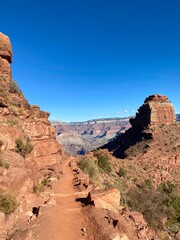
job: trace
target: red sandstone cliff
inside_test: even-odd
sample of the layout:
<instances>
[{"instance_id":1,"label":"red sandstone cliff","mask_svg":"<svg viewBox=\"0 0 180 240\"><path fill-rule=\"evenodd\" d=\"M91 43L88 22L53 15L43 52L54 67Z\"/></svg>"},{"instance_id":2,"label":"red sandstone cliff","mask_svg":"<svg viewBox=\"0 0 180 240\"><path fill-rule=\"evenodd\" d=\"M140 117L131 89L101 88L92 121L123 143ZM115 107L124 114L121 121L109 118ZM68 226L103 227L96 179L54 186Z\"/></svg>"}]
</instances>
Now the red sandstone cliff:
<instances>
[{"instance_id":1,"label":"red sandstone cliff","mask_svg":"<svg viewBox=\"0 0 180 240\"><path fill-rule=\"evenodd\" d=\"M58 171L58 164L62 162L63 152L61 146L56 142L54 129L50 124L48 119L49 113L44 112L37 106L31 106L25 98L15 82L12 79L10 63L12 63L12 50L10 41L8 37L1 33L0 34L0 192L12 192L18 200L20 204L16 214L12 214L9 218L9 221L6 220L5 215L0 214L0 232L8 227L13 225L14 222L18 215L24 213L24 211L31 210L32 206L36 203L37 197L33 190L34 186L45 176L55 175ZM23 153L19 154L21 150L17 151L17 138L24 143L30 143L31 148L27 154Z\"/></svg>"}]
</instances>

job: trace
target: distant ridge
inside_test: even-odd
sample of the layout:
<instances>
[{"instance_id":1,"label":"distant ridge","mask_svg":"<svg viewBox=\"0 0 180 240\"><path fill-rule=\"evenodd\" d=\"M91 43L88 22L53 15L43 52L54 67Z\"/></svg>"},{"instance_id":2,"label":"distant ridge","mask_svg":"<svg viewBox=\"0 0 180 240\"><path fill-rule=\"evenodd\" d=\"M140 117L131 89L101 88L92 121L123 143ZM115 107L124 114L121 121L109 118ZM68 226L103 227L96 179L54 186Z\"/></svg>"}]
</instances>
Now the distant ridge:
<instances>
[{"instance_id":1,"label":"distant ridge","mask_svg":"<svg viewBox=\"0 0 180 240\"><path fill-rule=\"evenodd\" d=\"M68 125L76 125L86 123L96 122L105 121L103 122L110 121L115 121L119 120L118 121L122 120L122 121L131 119L132 118L136 116L129 116L127 117L119 117L105 118L101 118L88 120L84 121L72 122L63 122L59 120L55 121L51 121L52 126L53 125L57 125L55 124L60 123ZM176 114L176 120L179 121L180 121L180 113L178 114Z\"/></svg>"}]
</instances>

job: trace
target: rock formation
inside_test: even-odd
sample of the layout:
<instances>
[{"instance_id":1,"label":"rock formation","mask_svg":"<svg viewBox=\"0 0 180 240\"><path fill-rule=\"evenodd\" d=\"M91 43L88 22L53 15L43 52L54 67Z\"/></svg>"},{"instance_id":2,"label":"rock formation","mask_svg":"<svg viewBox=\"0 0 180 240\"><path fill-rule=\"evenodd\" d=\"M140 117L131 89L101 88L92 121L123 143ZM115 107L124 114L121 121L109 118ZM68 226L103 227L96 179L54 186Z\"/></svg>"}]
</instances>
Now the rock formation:
<instances>
[{"instance_id":1,"label":"rock formation","mask_svg":"<svg viewBox=\"0 0 180 240\"><path fill-rule=\"evenodd\" d=\"M10 63L12 63L12 50L10 41L8 37L0 32L0 74L1 74L8 80L10 80L11 76L11 72Z\"/></svg>"},{"instance_id":2,"label":"rock formation","mask_svg":"<svg viewBox=\"0 0 180 240\"><path fill-rule=\"evenodd\" d=\"M120 157L123 158L126 156L126 152L125 152L129 147L134 145L144 139L146 140L151 139L153 138L153 134L155 134L155 130L160 126L165 125L170 125L176 122L176 117L172 103L170 102L166 96L158 95L151 95L145 99L144 104L139 108L135 118L131 118L130 121L132 127L126 131L123 135L117 137L113 140L101 148L106 148L113 152L113 153L116 157Z\"/></svg>"},{"instance_id":3,"label":"rock formation","mask_svg":"<svg viewBox=\"0 0 180 240\"><path fill-rule=\"evenodd\" d=\"M63 152L61 147L55 139L55 132L48 119L49 113L44 112L37 106L31 106L24 97L16 82L12 80L10 64L12 61L12 53L11 44L9 38L0 32L0 194L3 192L12 192L17 198L20 204L19 209L20 209L19 214L23 214L26 210L30 211L37 198L36 194L32 190L44 176L54 175L58 173L58 165L62 160ZM16 216L12 214L9 221L2 220L0 228L4 230L11 225L13 225ZM2 212L1 219L6 219Z\"/></svg>"},{"instance_id":4,"label":"rock formation","mask_svg":"<svg viewBox=\"0 0 180 240\"><path fill-rule=\"evenodd\" d=\"M23 133L25 137L29 137L31 140L34 146L33 150L29 158L33 158L31 159L42 166L41 167L54 164L60 161L62 154L62 150L58 144L55 139L55 132L49 121L48 122L49 113L41 111L39 107L34 105L31 106L24 97L22 93L15 82L11 78L11 74L10 63L12 63L12 52L11 45L10 41L8 37L1 33L0 34L0 64L0 79L1 83L0 92L0 111L1 125L6 125L5 123L7 119L13 119L17 124ZM13 149L15 145L15 141L13 145L13 143L9 141L7 145L6 149ZM9 137L13 139L13 134ZM7 129L9 128L7 125Z\"/></svg>"},{"instance_id":5,"label":"rock formation","mask_svg":"<svg viewBox=\"0 0 180 240\"><path fill-rule=\"evenodd\" d=\"M135 118L130 120L132 127L138 127L143 130L143 129L152 127L164 124L169 125L175 122L176 121L176 117L172 103L170 102L166 96L158 95L151 95L145 99L144 104L139 108Z\"/></svg>"}]
</instances>

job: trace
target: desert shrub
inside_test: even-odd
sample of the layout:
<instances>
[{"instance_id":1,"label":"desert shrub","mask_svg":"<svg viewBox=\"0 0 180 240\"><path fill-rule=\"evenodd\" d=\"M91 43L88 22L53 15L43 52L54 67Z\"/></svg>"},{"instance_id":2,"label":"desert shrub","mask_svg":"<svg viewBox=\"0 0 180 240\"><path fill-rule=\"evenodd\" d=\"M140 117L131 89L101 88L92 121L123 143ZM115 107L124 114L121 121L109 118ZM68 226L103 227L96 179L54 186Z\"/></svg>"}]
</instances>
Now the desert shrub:
<instances>
[{"instance_id":1,"label":"desert shrub","mask_svg":"<svg viewBox=\"0 0 180 240\"><path fill-rule=\"evenodd\" d=\"M160 191L165 193L168 194L172 194L176 189L176 185L169 181L165 182L160 183L159 188Z\"/></svg>"},{"instance_id":2,"label":"desert shrub","mask_svg":"<svg viewBox=\"0 0 180 240\"><path fill-rule=\"evenodd\" d=\"M104 185L104 189L112 189L114 187L113 184L106 180L104 180L103 185Z\"/></svg>"},{"instance_id":3,"label":"desert shrub","mask_svg":"<svg viewBox=\"0 0 180 240\"><path fill-rule=\"evenodd\" d=\"M11 118L4 121L4 124L5 122L8 126L12 126L19 125L19 121L18 120L14 118Z\"/></svg>"},{"instance_id":4,"label":"desert shrub","mask_svg":"<svg viewBox=\"0 0 180 240\"><path fill-rule=\"evenodd\" d=\"M33 147L33 146L29 138L27 138L25 143L24 144L21 138L18 138L16 141L16 151L24 157L25 157L32 151Z\"/></svg>"},{"instance_id":5,"label":"desert shrub","mask_svg":"<svg viewBox=\"0 0 180 240\"><path fill-rule=\"evenodd\" d=\"M81 170L82 170L87 174L88 174L90 178L94 180L98 180L99 174L99 169L97 163L94 158L92 158L82 157L79 162L79 166Z\"/></svg>"},{"instance_id":6,"label":"desert shrub","mask_svg":"<svg viewBox=\"0 0 180 240\"><path fill-rule=\"evenodd\" d=\"M175 234L177 230L180 226L180 196L176 192L176 187L173 183L168 182L160 184L158 189L153 188L151 184L144 183L139 187L133 188L129 190L127 195L129 200L127 202L129 207L134 210L141 212L146 220L149 224L149 225L157 230L165 230L167 227L170 232ZM167 219L166 224L164 224L164 219Z\"/></svg>"},{"instance_id":7,"label":"desert shrub","mask_svg":"<svg viewBox=\"0 0 180 240\"><path fill-rule=\"evenodd\" d=\"M10 165L5 159L4 161L0 155L0 167L5 167L3 168L9 169Z\"/></svg>"},{"instance_id":8,"label":"desert shrub","mask_svg":"<svg viewBox=\"0 0 180 240\"><path fill-rule=\"evenodd\" d=\"M98 165L102 171L103 170L105 173L109 173L113 170L112 169L110 162L110 158L107 153L103 152L105 151L98 150L94 152L94 155L97 159Z\"/></svg>"},{"instance_id":9,"label":"desert shrub","mask_svg":"<svg viewBox=\"0 0 180 240\"><path fill-rule=\"evenodd\" d=\"M40 182L40 183L37 184L33 186L33 191L38 194L39 193L44 191L45 189L44 185Z\"/></svg>"},{"instance_id":10,"label":"desert shrub","mask_svg":"<svg viewBox=\"0 0 180 240\"><path fill-rule=\"evenodd\" d=\"M173 233L177 233L179 228L180 228L180 196L174 193L172 195L168 195L168 199L167 197L165 204L171 209L170 215L169 213L168 219L166 223L167 228Z\"/></svg>"},{"instance_id":11,"label":"desert shrub","mask_svg":"<svg viewBox=\"0 0 180 240\"><path fill-rule=\"evenodd\" d=\"M140 187L136 187L130 190L127 195L128 195L127 202L128 205L131 209L142 213L144 217L151 227L155 228L156 229L163 229L163 219L167 214L168 209L166 207L163 203L164 199L164 196L154 189L153 188L145 187L145 184L143 184L143 187L139 188Z\"/></svg>"},{"instance_id":12,"label":"desert shrub","mask_svg":"<svg viewBox=\"0 0 180 240\"><path fill-rule=\"evenodd\" d=\"M49 185L51 181L49 176L41 180L38 184L34 185L33 190L36 194L37 192L37 194L42 192L45 191L46 187L48 187L48 185Z\"/></svg>"},{"instance_id":13,"label":"desert shrub","mask_svg":"<svg viewBox=\"0 0 180 240\"><path fill-rule=\"evenodd\" d=\"M121 168L120 168L118 173L117 173L119 177L125 177L126 173L127 173L125 169Z\"/></svg>"},{"instance_id":14,"label":"desert shrub","mask_svg":"<svg viewBox=\"0 0 180 240\"><path fill-rule=\"evenodd\" d=\"M150 188L152 187L152 183L150 179L145 179L144 182L145 185Z\"/></svg>"},{"instance_id":15,"label":"desert shrub","mask_svg":"<svg viewBox=\"0 0 180 240\"><path fill-rule=\"evenodd\" d=\"M16 81L11 79L10 82L10 84L9 89L10 93L21 93L21 91Z\"/></svg>"},{"instance_id":16,"label":"desert shrub","mask_svg":"<svg viewBox=\"0 0 180 240\"><path fill-rule=\"evenodd\" d=\"M12 193L8 192L3 192L5 193L0 193L0 211L6 214L10 214L14 212L17 208L19 205L19 203L15 196Z\"/></svg>"}]
</instances>

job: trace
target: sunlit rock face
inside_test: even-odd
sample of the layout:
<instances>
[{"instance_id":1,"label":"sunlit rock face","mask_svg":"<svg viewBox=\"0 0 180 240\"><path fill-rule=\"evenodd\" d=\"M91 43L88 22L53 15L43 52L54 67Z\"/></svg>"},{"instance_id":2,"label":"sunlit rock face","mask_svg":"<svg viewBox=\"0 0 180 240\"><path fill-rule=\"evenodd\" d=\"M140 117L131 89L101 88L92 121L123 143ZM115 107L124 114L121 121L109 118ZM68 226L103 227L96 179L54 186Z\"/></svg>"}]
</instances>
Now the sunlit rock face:
<instances>
[{"instance_id":1,"label":"sunlit rock face","mask_svg":"<svg viewBox=\"0 0 180 240\"><path fill-rule=\"evenodd\" d=\"M10 41L8 37L2 33L0 31L0 75L1 73L8 82L11 78L11 72L10 63L12 63L12 49Z\"/></svg>"},{"instance_id":2,"label":"sunlit rock face","mask_svg":"<svg viewBox=\"0 0 180 240\"><path fill-rule=\"evenodd\" d=\"M40 110L40 107L35 105L30 105L18 87L16 85L12 92L11 86L13 82L12 81L10 63L12 63L12 50L11 43L8 37L2 33L0 33L0 119L2 122L6 122L13 118L13 122L18 122L19 127L14 128L7 126L1 126L6 134L10 138L6 137L6 142L8 142L6 149L12 149L15 145L15 140L19 137L24 138L29 137L34 146L32 152L29 156L33 162L36 162L38 166L42 167L45 166L50 166L60 161L62 156L62 150L60 146L57 142L55 138L55 134L54 129L51 125L48 119L49 113ZM7 130L3 129L7 127ZM12 138L14 134L15 138Z\"/></svg>"},{"instance_id":3,"label":"sunlit rock face","mask_svg":"<svg viewBox=\"0 0 180 240\"><path fill-rule=\"evenodd\" d=\"M173 106L166 96L154 94L146 98L143 104L139 109L135 117L130 119L130 124L131 122L132 127L127 130L123 135L117 137L113 140L101 148L106 148L113 152L113 154L117 157L123 158L126 157L126 150L135 145L135 144L144 140L149 140L153 138L154 134L156 134L156 129L164 125L167 126L176 123L176 117Z\"/></svg>"},{"instance_id":4,"label":"sunlit rock face","mask_svg":"<svg viewBox=\"0 0 180 240\"><path fill-rule=\"evenodd\" d=\"M131 125L134 127L138 127L142 129L144 129L151 126L156 126L164 124L165 125L169 125L175 122L176 121L176 117L172 103L170 102L166 96L158 95L151 95L145 99L144 104L140 107L136 116L134 119L131 119Z\"/></svg>"}]
</instances>

